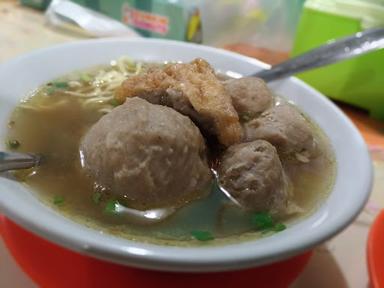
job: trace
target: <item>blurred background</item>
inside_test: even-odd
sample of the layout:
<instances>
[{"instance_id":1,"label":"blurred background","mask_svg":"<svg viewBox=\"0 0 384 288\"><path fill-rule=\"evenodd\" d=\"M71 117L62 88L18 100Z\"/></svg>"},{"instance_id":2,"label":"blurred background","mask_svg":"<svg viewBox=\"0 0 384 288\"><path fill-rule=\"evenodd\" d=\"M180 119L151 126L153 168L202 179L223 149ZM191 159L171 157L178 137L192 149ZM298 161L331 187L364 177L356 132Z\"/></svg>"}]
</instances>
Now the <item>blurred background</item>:
<instances>
[{"instance_id":1,"label":"blurred background","mask_svg":"<svg viewBox=\"0 0 384 288\"><path fill-rule=\"evenodd\" d=\"M273 65L335 39L374 27L384 27L384 0L195 0L23 0L0 0L0 63L28 51L56 44L84 39L104 37L143 37L162 38L196 43L228 49L260 60ZM369 287L368 269L366 263L366 253L367 237L372 221L384 205L384 49L363 56L297 75L301 79L331 98L355 123L363 135L370 149L375 169L375 183L372 195L364 211L349 228L329 242L316 249L312 258L304 272L295 283L293 287ZM0 287L36 287L15 264L4 245L0 243Z\"/></svg>"}]
</instances>

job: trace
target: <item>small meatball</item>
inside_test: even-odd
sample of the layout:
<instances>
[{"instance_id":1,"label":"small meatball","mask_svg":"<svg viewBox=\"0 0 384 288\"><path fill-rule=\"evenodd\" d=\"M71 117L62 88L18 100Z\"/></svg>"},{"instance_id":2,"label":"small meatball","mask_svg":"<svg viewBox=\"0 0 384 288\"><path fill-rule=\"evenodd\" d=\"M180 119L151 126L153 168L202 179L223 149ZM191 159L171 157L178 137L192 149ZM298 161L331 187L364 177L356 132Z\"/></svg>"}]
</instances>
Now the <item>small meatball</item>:
<instances>
[{"instance_id":1,"label":"small meatball","mask_svg":"<svg viewBox=\"0 0 384 288\"><path fill-rule=\"evenodd\" d=\"M169 106L183 114L190 117L199 127L208 132L217 136L219 142L226 146L240 142L242 137L242 131L238 115L232 104L231 98L225 90L223 85L217 78L211 66L204 59L196 59L190 63L176 63L150 69L145 73L131 77L124 81L121 86L117 91L115 96L118 101L122 102L129 97L138 97L143 98L154 104L159 104Z\"/></svg>"},{"instance_id":2,"label":"small meatball","mask_svg":"<svg viewBox=\"0 0 384 288\"><path fill-rule=\"evenodd\" d=\"M117 107L98 121L84 136L80 147L83 167L96 183L105 187L115 195L128 201L130 207L142 209L170 206L179 206L191 200L205 196L209 191L208 187L211 177L206 158L206 148L204 140L199 130L189 118L168 107L152 104L140 98L130 98L122 105Z\"/></svg>"},{"instance_id":3,"label":"small meatball","mask_svg":"<svg viewBox=\"0 0 384 288\"><path fill-rule=\"evenodd\" d=\"M310 158L316 156L317 145L312 132L311 125L296 108L289 104L281 104L270 109L262 113L260 117L252 120L244 124L244 137L245 141L252 141L258 139L263 139L271 143L276 147L280 157L306 163L310 161Z\"/></svg>"},{"instance_id":4,"label":"small meatball","mask_svg":"<svg viewBox=\"0 0 384 288\"><path fill-rule=\"evenodd\" d=\"M238 202L248 210L256 212L269 212L274 215L283 215L288 207L288 183L281 163L275 148L269 142L262 140L261 140L234 145L228 148L224 154L219 168L220 182L231 194Z\"/></svg>"},{"instance_id":5,"label":"small meatball","mask_svg":"<svg viewBox=\"0 0 384 288\"><path fill-rule=\"evenodd\" d=\"M273 96L271 92L266 84L262 79L254 77L244 77L239 79L231 79L223 82L225 88L231 97L233 105L239 116L242 121L248 121L253 118L259 115L267 109L270 108L273 102Z\"/></svg>"}]
</instances>

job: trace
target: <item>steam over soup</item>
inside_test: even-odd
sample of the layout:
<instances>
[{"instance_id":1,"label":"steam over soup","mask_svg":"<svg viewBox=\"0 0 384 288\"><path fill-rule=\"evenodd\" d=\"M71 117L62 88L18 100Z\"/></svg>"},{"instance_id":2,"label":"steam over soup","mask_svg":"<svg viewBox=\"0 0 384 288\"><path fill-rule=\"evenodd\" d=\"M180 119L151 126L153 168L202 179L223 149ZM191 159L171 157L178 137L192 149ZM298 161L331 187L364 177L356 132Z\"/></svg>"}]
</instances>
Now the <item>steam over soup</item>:
<instances>
[{"instance_id":1,"label":"steam over soup","mask_svg":"<svg viewBox=\"0 0 384 288\"><path fill-rule=\"evenodd\" d=\"M70 218L91 227L133 240L169 245L186 246L208 244L223 244L263 237L283 230L292 223L313 212L330 192L335 178L335 159L328 140L321 130L293 104L272 94L262 79L247 78L238 80L219 77L204 59L196 59L189 63L162 64L135 62L124 57L107 65L69 74L41 86L18 105L11 116L7 142L12 150L41 153L45 156L41 167L15 172L15 176L33 189L42 200ZM119 206L138 210L164 208L175 212L163 221L156 223L144 223L120 211ZM211 174L210 167L219 172L220 183L231 195L233 202L220 191Z\"/></svg>"}]
</instances>

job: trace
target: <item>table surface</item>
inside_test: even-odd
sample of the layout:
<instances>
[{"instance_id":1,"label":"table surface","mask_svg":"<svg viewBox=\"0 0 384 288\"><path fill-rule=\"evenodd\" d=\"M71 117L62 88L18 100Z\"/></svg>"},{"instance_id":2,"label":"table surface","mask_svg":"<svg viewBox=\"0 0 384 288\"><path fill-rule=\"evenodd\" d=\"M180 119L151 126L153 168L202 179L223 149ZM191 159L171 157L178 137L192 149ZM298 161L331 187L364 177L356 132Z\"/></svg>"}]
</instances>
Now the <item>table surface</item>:
<instances>
[{"instance_id":1,"label":"table surface","mask_svg":"<svg viewBox=\"0 0 384 288\"><path fill-rule=\"evenodd\" d=\"M346 229L331 240L316 248L309 263L301 275L291 287L297 288L304 287L333 287L337 288L350 287L367 287L369 282L366 264L366 241L370 225L378 208L384 207L384 195L383 191L384 183L384 123L370 119L364 111L344 105L338 104L353 121L363 135L371 150L375 171L375 178L373 191L367 206L353 223ZM55 44L62 43L84 38L84 35L78 35L63 31L56 30L46 25L44 17L42 13L19 5L17 1L7 0L2 0L0 4L0 63L8 59L31 50ZM3 242L0 240L0 287L21 287L25 288L37 287L20 269L9 254ZM232 45L230 49L248 55L255 55L271 61L271 55L263 51L258 51L243 45ZM280 61L284 55L278 55Z\"/></svg>"}]
</instances>

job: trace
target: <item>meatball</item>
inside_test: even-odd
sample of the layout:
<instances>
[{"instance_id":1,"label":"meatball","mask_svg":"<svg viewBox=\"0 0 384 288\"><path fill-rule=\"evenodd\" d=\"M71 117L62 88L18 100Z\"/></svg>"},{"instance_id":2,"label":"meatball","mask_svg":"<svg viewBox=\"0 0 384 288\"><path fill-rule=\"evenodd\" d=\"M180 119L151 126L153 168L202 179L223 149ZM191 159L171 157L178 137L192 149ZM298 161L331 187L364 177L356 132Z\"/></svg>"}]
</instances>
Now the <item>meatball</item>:
<instances>
[{"instance_id":1,"label":"meatball","mask_svg":"<svg viewBox=\"0 0 384 288\"><path fill-rule=\"evenodd\" d=\"M223 85L217 78L211 66L204 59L196 59L189 63L178 63L165 65L164 67L155 67L141 74L131 77L124 81L117 91L115 96L118 101L123 102L126 98L133 97L138 97L143 98L154 104L159 104L169 106L183 114L190 117L199 127L213 135L217 136L219 142L226 146L240 142L242 137L242 131L238 115L232 104L231 98L225 90Z\"/></svg>"},{"instance_id":2,"label":"meatball","mask_svg":"<svg viewBox=\"0 0 384 288\"><path fill-rule=\"evenodd\" d=\"M288 182L281 163L275 148L269 142L262 140L255 141L234 145L228 148L224 154L219 168L220 182L240 204L248 210L256 212L269 212L274 215L282 215L288 207Z\"/></svg>"},{"instance_id":3,"label":"meatball","mask_svg":"<svg viewBox=\"0 0 384 288\"><path fill-rule=\"evenodd\" d=\"M247 121L259 115L264 111L269 108L270 108L273 102L273 96L266 84L262 79L254 77L244 77L239 79L233 79L227 80L223 82L224 87L231 97L233 106L239 115L241 120Z\"/></svg>"},{"instance_id":4,"label":"meatball","mask_svg":"<svg viewBox=\"0 0 384 288\"><path fill-rule=\"evenodd\" d=\"M169 206L177 206L192 200L206 195L211 177L206 158L206 149L204 140L199 130L189 118L168 107L152 104L140 98L130 98L122 105L115 108L108 114L102 117L86 134L83 138L80 147L82 159L82 164L88 174L100 185L105 187L118 197L122 197L128 202L129 206L138 209L145 209Z\"/></svg>"},{"instance_id":5,"label":"meatball","mask_svg":"<svg viewBox=\"0 0 384 288\"><path fill-rule=\"evenodd\" d=\"M317 152L317 146L309 121L295 108L289 104L281 104L270 109L262 113L260 117L252 120L244 124L244 141L250 141L258 139L264 139L271 143L276 147L280 157L306 163L310 161L310 158L315 157Z\"/></svg>"}]
</instances>

